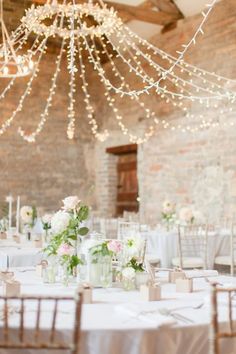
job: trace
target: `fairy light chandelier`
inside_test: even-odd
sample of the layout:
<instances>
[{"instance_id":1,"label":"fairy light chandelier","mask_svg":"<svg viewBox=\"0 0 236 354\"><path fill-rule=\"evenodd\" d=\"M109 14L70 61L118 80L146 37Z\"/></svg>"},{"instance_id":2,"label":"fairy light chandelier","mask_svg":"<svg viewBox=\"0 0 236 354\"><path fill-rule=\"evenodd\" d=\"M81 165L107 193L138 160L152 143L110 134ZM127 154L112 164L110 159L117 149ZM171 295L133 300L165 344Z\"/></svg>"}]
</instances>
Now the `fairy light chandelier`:
<instances>
[{"instance_id":1,"label":"fairy light chandelier","mask_svg":"<svg viewBox=\"0 0 236 354\"><path fill-rule=\"evenodd\" d=\"M234 125L234 121L220 123L218 115L224 115L233 110L232 106L235 101L236 93L230 88L236 82L184 62L184 56L189 47L195 43L199 35L203 34L203 27L217 0L213 1L202 14L203 18L194 35L188 43L183 45L182 51L178 51L176 57L171 56L140 37L123 24L114 9L108 9L101 0L94 4L91 0L86 3L78 4L73 0L69 3L65 0L61 4L55 0L49 0L44 6L33 6L27 10L19 28L13 33L12 40L18 43L18 50L29 41L29 36L33 34L35 39L28 53L28 58L34 58L32 73L17 107L10 117L3 124L0 129L0 134L4 133L22 109L26 99L30 95L33 82L37 77L42 57L47 54L48 38L55 37L60 39L60 50L55 63L55 68L44 110L41 114L38 124L35 130L29 134L21 126L18 131L22 138L29 142L34 142L42 130L49 115L49 110L53 103L53 97L56 93L57 84L64 54L67 58L67 69L69 74L68 93L68 120L67 135L70 140L74 138L79 113L76 107L76 96L80 91L84 97L84 105L87 112L88 122L94 135L98 140L103 141L108 137L109 133L107 129L101 131L95 116L95 109L88 79L92 67L104 89L104 97L113 113L116 121L123 134L128 135L130 141L139 144L148 140L154 133L157 127L185 132L194 132L211 127L216 127L220 124L227 125ZM137 135L128 129L122 116L117 107L117 100L125 97L135 103L142 109L147 120L146 129L142 135ZM179 110L184 118L184 122L180 124L173 121L158 118L157 114L146 106L142 96L149 93L156 94L161 100ZM198 104L201 108L201 114L192 114L189 108L193 103ZM217 111L217 121L212 118L207 119L205 112L210 110ZM0 101L15 82L13 78L0 95ZM106 58L110 70L109 75L102 63L102 56ZM93 25L88 23L92 17ZM88 60L84 60L85 54Z\"/></svg>"},{"instance_id":2,"label":"fairy light chandelier","mask_svg":"<svg viewBox=\"0 0 236 354\"><path fill-rule=\"evenodd\" d=\"M0 78L4 78L23 77L28 75L32 72L33 66L33 62L28 55L17 55L16 51L14 47L15 43L9 35L3 19L3 0L0 0L0 20L1 30L2 44L0 50Z\"/></svg>"}]
</instances>

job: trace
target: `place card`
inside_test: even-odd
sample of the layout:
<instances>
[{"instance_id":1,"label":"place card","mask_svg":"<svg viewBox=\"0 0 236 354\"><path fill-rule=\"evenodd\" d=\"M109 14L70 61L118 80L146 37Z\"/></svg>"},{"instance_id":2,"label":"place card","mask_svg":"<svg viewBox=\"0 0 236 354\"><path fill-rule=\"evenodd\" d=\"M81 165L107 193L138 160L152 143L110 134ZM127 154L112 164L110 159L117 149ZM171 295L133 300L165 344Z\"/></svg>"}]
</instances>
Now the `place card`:
<instances>
[{"instance_id":1,"label":"place card","mask_svg":"<svg viewBox=\"0 0 236 354\"><path fill-rule=\"evenodd\" d=\"M20 243L20 236L18 235L13 235L13 239L16 243Z\"/></svg>"},{"instance_id":2,"label":"place card","mask_svg":"<svg viewBox=\"0 0 236 354\"><path fill-rule=\"evenodd\" d=\"M185 273L181 270L172 270L174 271L170 271L169 274L169 283L176 283L176 280L179 279L185 279Z\"/></svg>"},{"instance_id":3,"label":"place card","mask_svg":"<svg viewBox=\"0 0 236 354\"><path fill-rule=\"evenodd\" d=\"M42 248L43 244L41 239L37 239L39 240L35 240L33 241L34 243L35 248Z\"/></svg>"},{"instance_id":4,"label":"place card","mask_svg":"<svg viewBox=\"0 0 236 354\"><path fill-rule=\"evenodd\" d=\"M7 233L5 232L0 232L0 239L3 239L1 240L6 239L7 239Z\"/></svg>"},{"instance_id":5,"label":"place card","mask_svg":"<svg viewBox=\"0 0 236 354\"><path fill-rule=\"evenodd\" d=\"M12 280L14 276L14 272L6 271L1 271L0 274L0 279L1 281L5 281Z\"/></svg>"},{"instance_id":6,"label":"place card","mask_svg":"<svg viewBox=\"0 0 236 354\"><path fill-rule=\"evenodd\" d=\"M189 293L193 291L193 279L189 279L188 278L184 279L176 279L176 292L180 292Z\"/></svg>"},{"instance_id":7,"label":"place card","mask_svg":"<svg viewBox=\"0 0 236 354\"><path fill-rule=\"evenodd\" d=\"M79 285L79 293L80 291L83 295L83 303L86 304L91 304L93 301L93 290L91 285L86 283L84 284Z\"/></svg>"},{"instance_id":8,"label":"place card","mask_svg":"<svg viewBox=\"0 0 236 354\"><path fill-rule=\"evenodd\" d=\"M47 268L48 264L48 261L47 260L43 260L38 264L36 266L36 274L40 276L41 278L43 275L43 271Z\"/></svg>"},{"instance_id":9,"label":"place card","mask_svg":"<svg viewBox=\"0 0 236 354\"><path fill-rule=\"evenodd\" d=\"M157 301L161 300L161 286L158 284L151 284L147 285L141 285L140 287L140 291L142 300L147 301Z\"/></svg>"},{"instance_id":10,"label":"place card","mask_svg":"<svg viewBox=\"0 0 236 354\"><path fill-rule=\"evenodd\" d=\"M3 286L3 296L11 297L12 296L19 296L21 291L21 286L20 282L17 281L12 279L13 280L4 281Z\"/></svg>"}]
</instances>

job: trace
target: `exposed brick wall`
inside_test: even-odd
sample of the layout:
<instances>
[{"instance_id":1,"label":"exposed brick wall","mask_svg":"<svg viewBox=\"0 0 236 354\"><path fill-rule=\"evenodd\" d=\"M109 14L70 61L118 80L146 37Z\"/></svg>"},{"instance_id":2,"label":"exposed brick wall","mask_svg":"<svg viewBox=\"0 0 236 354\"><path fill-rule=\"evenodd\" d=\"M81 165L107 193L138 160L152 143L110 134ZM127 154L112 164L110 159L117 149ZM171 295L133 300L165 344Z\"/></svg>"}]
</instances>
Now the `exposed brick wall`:
<instances>
[{"instance_id":1,"label":"exposed brick wall","mask_svg":"<svg viewBox=\"0 0 236 354\"><path fill-rule=\"evenodd\" d=\"M51 53L43 64L42 77L38 81L26 108L17 118L13 127L4 136L0 137L0 169L1 173L0 194L1 201L8 192L22 195L24 204L31 202L49 209L55 209L59 200L69 194L78 194L96 208L100 209L102 214L113 214L116 191L115 158L105 154L106 147L129 143L128 138L120 133L116 123L111 117L111 113L103 99L103 95L99 85L95 84L93 79L89 80L93 85L93 91L96 95L97 117L100 123L107 121L112 131L111 137L104 144L93 141L89 132L85 114L82 108L82 98L78 97L77 104L79 111L76 139L70 142L66 139L67 105L67 75L60 82L48 123L36 144L28 145L17 136L16 129L20 124L30 130L36 126L40 113L43 109L50 76L55 60L55 54ZM235 163L236 145L236 136L235 129L219 129L192 135L187 135L159 130L152 139L138 149L138 168L141 216L145 219L158 217L163 199L168 196L178 203L189 203L195 200L195 187L204 176L205 168L210 165L222 167L225 174L221 179L230 180L230 188L222 187L225 198L225 210L233 210L235 201L236 167ZM189 50L186 56L187 61L229 77L236 78L236 47L235 43L236 29L235 21L236 15L236 7L235 0L225 0L218 4L205 27L205 35L198 39L197 45ZM153 39L153 42L161 48L172 54L181 48L181 44L186 43L194 32L200 20L200 15L196 17L182 21L176 29ZM118 99L118 107L124 116L125 122L133 130L142 132L145 122L143 112L134 104L127 99ZM22 89L22 82L18 82L16 89L9 94L9 103L1 102L1 122L8 116L17 103L17 98ZM148 104L161 116L165 116L170 109L154 96L144 97ZM183 119L177 112L170 118ZM9 5L19 1L8 0ZM199 109L193 105L192 111Z\"/></svg>"},{"instance_id":2,"label":"exposed brick wall","mask_svg":"<svg viewBox=\"0 0 236 354\"><path fill-rule=\"evenodd\" d=\"M211 217L212 213L217 219L221 213L229 214L236 211L235 203L236 167L236 137L235 128L220 128L193 134L186 134L161 130L157 131L154 137L147 143L139 147L138 154L138 167L140 202L140 212L143 219L152 221L160 216L162 200L168 197L180 205L194 203ZM216 72L231 78L236 78L236 69L235 65L236 47L235 43L236 33L235 19L236 15L236 4L234 0L220 2L212 13L204 29L206 34L199 38L196 46L187 51L186 60L207 70ZM176 29L152 39L154 43L174 56L176 51L180 49L182 44L188 42L201 20L200 15L193 18L182 21ZM133 125L133 129L140 130L141 124L136 121L142 120L142 114L137 107L130 105L127 100L123 100L118 103L128 125ZM169 108L153 96L147 99L154 110L163 116L163 112L168 112ZM209 194L211 185L210 179L215 179L219 181L212 188L216 189L216 197L212 199L214 205L208 204L202 199L210 198ZM119 132L111 122L110 124L113 129L114 142L111 141L110 146L119 144ZM170 119L182 120L180 113L176 112ZM192 112L200 111L198 106L192 105ZM198 196L199 187L202 191L203 196ZM233 112L230 119L235 118ZM212 112L213 117L218 112ZM225 121L230 117L224 117ZM204 186L209 189L204 190Z\"/></svg>"}]
</instances>

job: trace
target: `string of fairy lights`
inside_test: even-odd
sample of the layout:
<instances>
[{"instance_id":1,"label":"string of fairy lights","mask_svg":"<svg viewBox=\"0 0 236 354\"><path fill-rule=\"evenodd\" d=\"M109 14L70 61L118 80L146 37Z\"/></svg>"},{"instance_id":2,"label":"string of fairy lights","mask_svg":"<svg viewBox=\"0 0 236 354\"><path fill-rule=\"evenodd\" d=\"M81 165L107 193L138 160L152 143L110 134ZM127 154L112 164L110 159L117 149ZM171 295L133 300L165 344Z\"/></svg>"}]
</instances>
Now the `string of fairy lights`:
<instances>
[{"instance_id":1,"label":"string of fairy lights","mask_svg":"<svg viewBox=\"0 0 236 354\"><path fill-rule=\"evenodd\" d=\"M125 26L113 8L109 8L100 0L95 4L91 0L87 3L79 4L65 0L61 4L56 0L48 0L45 5L29 8L22 19L21 24L8 39L16 54L24 52L24 57L30 65L29 80L16 108L0 127L0 136L9 128L16 117L25 107L25 102L33 90L33 84L38 78L43 58L46 58L50 37L56 37L61 41L58 54L55 61L55 69L51 78L51 83L46 101L38 123L32 132L26 132L25 127L19 127L18 132L23 139L30 143L34 142L43 129L50 115L50 109L53 105L53 99L56 94L61 70L68 70L68 79L67 136L70 140L75 138L76 129L79 125L80 114L81 110L77 103L79 92L83 95L84 107L92 133L98 141L105 141L109 135L108 128L100 127L99 120L96 116L96 97L94 97L94 85L95 76L99 87L99 96L101 87L107 105L122 133L128 137L130 141L139 144L147 141L159 127L173 131L178 130L184 133L195 133L204 129L214 128L220 126L235 126L234 119L226 120L221 118L232 112L236 97L236 92L232 88L236 81L224 77L215 73L200 68L184 61L184 57L189 48L195 44L199 36L204 34L203 28L217 1L213 0L202 13L202 20L189 42L182 45L182 50L178 50L175 57L167 53L131 31L129 27ZM135 134L133 128L128 127L124 118L118 108L120 100L130 100L132 105L137 105L144 116L144 128L141 133ZM177 120L166 119L148 107L147 95L155 96L157 109L163 103L170 106L170 110L178 110L181 121ZM0 101L7 98L8 94L16 82L17 76L8 72L10 80L0 94ZM199 106L199 113L192 113L192 105ZM29 46L33 34L34 42ZM91 71L93 71L93 79L91 83ZM25 47L30 48L25 51ZM93 21L91 26L91 17Z\"/></svg>"}]
</instances>

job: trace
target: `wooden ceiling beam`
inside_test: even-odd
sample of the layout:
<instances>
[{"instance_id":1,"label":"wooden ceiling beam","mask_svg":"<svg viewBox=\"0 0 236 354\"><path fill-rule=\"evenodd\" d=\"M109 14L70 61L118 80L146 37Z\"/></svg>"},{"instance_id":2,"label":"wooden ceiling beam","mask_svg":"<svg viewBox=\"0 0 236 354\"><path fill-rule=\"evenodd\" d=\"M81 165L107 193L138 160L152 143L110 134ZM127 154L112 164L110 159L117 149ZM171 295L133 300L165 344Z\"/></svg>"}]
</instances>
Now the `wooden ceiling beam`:
<instances>
[{"instance_id":1,"label":"wooden ceiling beam","mask_svg":"<svg viewBox=\"0 0 236 354\"><path fill-rule=\"evenodd\" d=\"M133 17L134 19L155 24L158 25L164 26L168 24L178 20L179 19L179 15L166 13L162 11L156 11L152 10L144 9L143 8L138 6L134 6L112 2L108 1L110 2L106 2L107 7L112 7L119 12L120 11L124 12Z\"/></svg>"},{"instance_id":2,"label":"wooden ceiling beam","mask_svg":"<svg viewBox=\"0 0 236 354\"><path fill-rule=\"evenodd\" d=\"M174 15L180 16L180 14L183 18L183 15L175 3L171 0L150 0L152 4L156 7L161 11L171 14L176 14Z\"/></svg>"},{"instance_id":3,"label":"wooden ceiling beam","mask_svg":"<svg viewBox=\"0 0 236 354\"><path fill-rule=\"evenodd\" d=\"M108 8L114 7L113 8L119 13L127 18L134 19L155 24L158 25L165 26L176 21L180 18L179 14L173 13L167 13L163 11L157 11L153 10L145 9L143 7L127 5L128 4L122 4L114 2L108 2L104 1L104 4L105 2ZM45 4L45 0L35 0L32 2L39 4ZM79 0L78 2L85 2L80 0Z\"/></svg>"}]
</instances>

